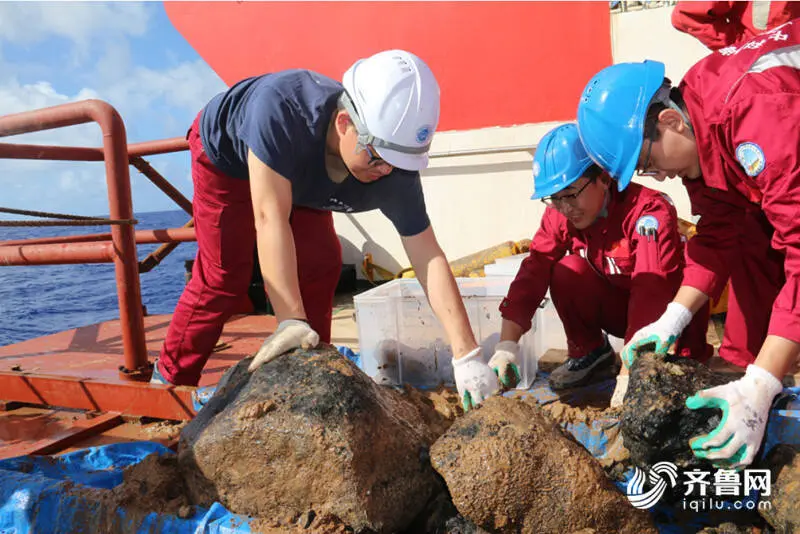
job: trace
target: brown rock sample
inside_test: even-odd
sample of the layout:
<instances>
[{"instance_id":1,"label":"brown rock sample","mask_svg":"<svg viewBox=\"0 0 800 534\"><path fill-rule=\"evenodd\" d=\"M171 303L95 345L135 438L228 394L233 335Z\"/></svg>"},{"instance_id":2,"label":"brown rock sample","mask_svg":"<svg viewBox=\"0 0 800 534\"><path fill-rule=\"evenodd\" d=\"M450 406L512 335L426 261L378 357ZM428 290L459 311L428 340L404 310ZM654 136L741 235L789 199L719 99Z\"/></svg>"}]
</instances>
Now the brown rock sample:
<instances>
[{"instance_id":1,"label":"brown rock sample","mask_svg":"<svg viewBox=\"0 0 800 534\"><path fill-rule=\"evenodd\" d=\"M534 404L513 398L491 397L479 408L456 420L450 428L430 449L433 466L444 478L459 512L480 527L492 531L534 533L566 533L592 527L597 533L635 533L656 532L648 513L634 509L609 480L598 463L586 450L549 418Z\"/></svg>"},{"instance_id":2,"label":"brown rock sample","mask_svg":"<svg viewBox=\"0 0 800 534\"><path fill-rule=\"evenodd\" d=\"M769 501L771 505L769 508L759 508L759 513L775 530L779 534L800 532L800 452L794 447L787 445L778 445L770 451L763 467L771 470L771 495L762 497L762 501Z\"/></svg>"},{"instance_id":3,"label":"brown rock sample","mask_svg":"<svg viewBox=\"0 0 800 534\"><path fill-rule=\"evenodd\" d=\"M356 531L396 532L402 529L422 510L441 484L429 461L429 447L439 435L433 428L445 429L431 403L411 402L406 392L379 386L329 345L310 351L298 350L282 356L251 373L247 373L248 358L227 372L210 401L182 431L179 446L179 459L194 501L205 505L217 500L234 512L294 523L305 514L331 521L335 518Z\"/></svg>"},{"instance_id":4,"label":"brown rock sample","mask_svg":"<svg viewBox=\"0 0 800 534\"><path fill-rule=\"evenodd\" d=\"M711 409L691 410L685 406L686 399L700 390L728 382L730 378L714 373L704 365L689 359L671 357L665 358L655 357L651 352L639 356L632 367L629 387L625 397L621 423L621 430L625 446L628 450L633 464L645 470L659 461L669 461L676 464L680 469L711 469L710 464L695 457L689 446L690 438L709 432L715 428L720 420L720 411Z\"/></svg>"},{"instance_id":5,"label":"brown rock sample","mask_svg":"<svg viewBox=\"0 0 800 534\"><path fill-rule=\"evenodd\" d=\"M80 524L84 528L83 532L94 532L103 533L139 531L144 520L151 513L174 515L185 518L193 515L194 509L189 500L187 488L178 465L177 458L173 455L150 454L140 462L126 468L123 473L123 483L111 489L102 489L76 485L68 490L68 495L79 501L92 503L92 507L83 509L80 521L76 520L74 504L70 505L71 499L64 499L64 512L69 518L60 519L61 509L54 515L50 514L35 518L31 525L33 532L52 530L52 525L67 524ZM44 526L36 523L40 520L44 521Z\"/></svg>"}]
</instances>

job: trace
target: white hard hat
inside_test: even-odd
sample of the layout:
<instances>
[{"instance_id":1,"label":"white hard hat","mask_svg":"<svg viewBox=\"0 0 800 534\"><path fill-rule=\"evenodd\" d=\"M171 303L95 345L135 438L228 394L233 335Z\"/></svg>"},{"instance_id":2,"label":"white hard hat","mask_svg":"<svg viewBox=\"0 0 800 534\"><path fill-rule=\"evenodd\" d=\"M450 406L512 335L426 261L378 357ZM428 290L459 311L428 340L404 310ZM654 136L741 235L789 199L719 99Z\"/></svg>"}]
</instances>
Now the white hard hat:
<instances>
[{"instance_id":1,"label":"white hard hat","mask_svg":"<svg viewBox=\"0 0 800 534\"><path fill-rule=\"evenodd\" d=\"M404 170L421 170L428 166L428 152L439 119L440 93L438 84L430 68L414 54L401 50L387 50L358 61L345 72L343 79L344 93L341 100L353 120L359 135L359 142L364 145L371 145L383 159L393 166Z\"/></svg>"}]
</instances>

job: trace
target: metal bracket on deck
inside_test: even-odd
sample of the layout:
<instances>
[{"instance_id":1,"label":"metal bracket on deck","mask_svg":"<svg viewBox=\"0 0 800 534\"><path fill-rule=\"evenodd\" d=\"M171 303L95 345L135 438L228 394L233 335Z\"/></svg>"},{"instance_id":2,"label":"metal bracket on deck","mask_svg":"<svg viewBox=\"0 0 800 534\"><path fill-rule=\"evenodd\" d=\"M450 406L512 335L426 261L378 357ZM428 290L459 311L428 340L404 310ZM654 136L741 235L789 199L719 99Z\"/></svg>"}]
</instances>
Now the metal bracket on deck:
<instances>
[{"instance_id":1,"label":"metal bracket on deck","mask_svg":"<svg viewBox=\"0 0 800 534\"><path fill-rule=\"evenodd\" d=\"M141 382L149 382L152 376L154 367L153 363L148 361L144 366L139 367L135 370L127 369L123 364L118 367L120 379L127 380Z\"/></svg>"}]
</instances>

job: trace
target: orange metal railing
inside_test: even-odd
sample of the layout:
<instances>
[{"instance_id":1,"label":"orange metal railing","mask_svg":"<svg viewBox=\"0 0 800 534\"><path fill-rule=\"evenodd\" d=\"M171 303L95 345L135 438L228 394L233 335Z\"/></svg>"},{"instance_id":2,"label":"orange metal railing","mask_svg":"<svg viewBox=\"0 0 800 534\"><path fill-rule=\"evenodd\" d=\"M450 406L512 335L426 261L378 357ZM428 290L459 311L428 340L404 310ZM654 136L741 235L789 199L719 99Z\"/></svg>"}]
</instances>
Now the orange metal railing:
<instances>
[{"instance_id":1,"label":"orange metal railing","mask_svg":"<svg viewBox=\"0 0 800 534\"><path fill-rule=\"evenodd\" d=\"M0 143L0 159L37 159L71 161L104 161L108 193L109 218L122 224L112 224L110 233L7 241L0 241L0 265L27 265L114 262L124 354L119 376L129 380L148 381L152 372L152 366L147 359L139 274L140 270L149 270L180 242L195 240L194 230L188 222L187 227L134 232L129 164L133 165L191 216L191 202L143 160L143 156L188 150L188 144L183 137L128 145L123 120L112 106L100 100L88 100L0 117L0 137L71 126L91 122L98 123L103 135L103 146L99 148L33 145ZM140 265L136 253L136 243L166 243Z\"/></svg>"}]
</instances>

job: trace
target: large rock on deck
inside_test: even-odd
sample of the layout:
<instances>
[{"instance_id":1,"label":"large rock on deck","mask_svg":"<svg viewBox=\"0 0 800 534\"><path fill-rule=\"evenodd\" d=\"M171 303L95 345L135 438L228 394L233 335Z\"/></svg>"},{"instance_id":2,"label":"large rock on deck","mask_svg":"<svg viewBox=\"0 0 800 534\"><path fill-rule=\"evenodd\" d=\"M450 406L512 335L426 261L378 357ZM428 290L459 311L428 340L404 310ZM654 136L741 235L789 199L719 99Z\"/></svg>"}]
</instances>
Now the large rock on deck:
<instances>
[{"instance_id":1,"label":"large rock on deck","mask_svg":"<svg viewBox=\"0 0 800 534\"><path fill-rule=\"evenodd\" d=\"M645 470L660 461L670 461L682 469L702 468L709 469L710 464L695 457L688 445L690 438L707 433L714 429L720 421L721 413L713 409L691 410L685 406L686 399L700 390L722 384L732 379L712 372L703 364L683 358L659 358L648 352L639 356L631 369L629 388L625 397L621 423L621 432L632 463Z\"/></svg>"},{"instance_id":2,"label":"large rock on deck","mask_svg":"<svg viewBox=\"0 0 800 534\"><path fill-rule=\"evenodd\" d=\"M648 513L632 507L624 495L614 487L599 464L586 450L549 418L535 404L514 398L492 397L479 408L458 419L431 449L432 464L445 480L459 512L478 526L494 532L551 533L568 533L590 528L595 534L656 532Z\"/></svg>"},{"instance_id":3,"label":"large rock on deck","mask_svg":"<svg viewBox=\"0 0 800 534\"><path fill-rule=\"evenodd\" d=\"M449 425L430 405L409 398L409 393L378 386L330 345L311 351L300 350L284 355L251 374L247 372L248 358L227 372L211 400L182 431L179 446L179 460L194 502L208 504L217 500L234 512L291 524L306 516L335 518L356 531L396 532L405 528L442 486L429 461L429 447Z\"/></svg>"}]
</instances>

